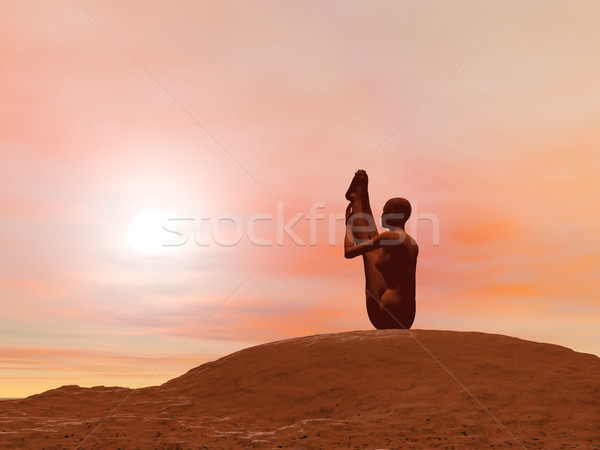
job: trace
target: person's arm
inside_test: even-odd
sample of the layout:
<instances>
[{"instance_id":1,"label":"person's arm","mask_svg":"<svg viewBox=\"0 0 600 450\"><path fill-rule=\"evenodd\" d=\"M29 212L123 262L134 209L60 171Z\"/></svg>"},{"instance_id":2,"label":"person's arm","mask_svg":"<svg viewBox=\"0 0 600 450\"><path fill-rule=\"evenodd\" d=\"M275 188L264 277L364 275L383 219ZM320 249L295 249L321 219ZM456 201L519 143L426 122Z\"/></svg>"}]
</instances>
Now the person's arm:
<instances>
[{"instance_id":1,"label":"person's arm","mask_svg":"<svg viewBox=\"0 0 600 450\"><path fill-rule=\"evenodd\" d=\"M345 258L350 259L355 257L377 249L387 245L397 245L401 243L398 233L387 231L377 235L374 238L355 245L350 236L352 236L352 227L348 224L346 227L346 233L344 245L344 254Z\"/></svg>"}]
</instances>

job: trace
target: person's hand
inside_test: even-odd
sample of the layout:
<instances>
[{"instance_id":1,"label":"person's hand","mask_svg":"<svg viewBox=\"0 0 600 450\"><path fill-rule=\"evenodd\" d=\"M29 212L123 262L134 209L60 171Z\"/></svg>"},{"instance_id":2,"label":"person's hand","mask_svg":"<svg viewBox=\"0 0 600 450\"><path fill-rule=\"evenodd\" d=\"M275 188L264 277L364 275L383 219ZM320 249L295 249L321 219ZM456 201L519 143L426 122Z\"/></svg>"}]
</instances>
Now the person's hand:
<instances>
[{"instance_id":1,"label":"person's hand","mask_svg":"<svg viewBox=\"0 0 600 450\"><path fill-rule=\"evenodd\" d=\"M351 203L346 207L345 218L346 224L350 224L349 221L353 214L352 208L352 204Z\"/></svg>"}]
</instances>

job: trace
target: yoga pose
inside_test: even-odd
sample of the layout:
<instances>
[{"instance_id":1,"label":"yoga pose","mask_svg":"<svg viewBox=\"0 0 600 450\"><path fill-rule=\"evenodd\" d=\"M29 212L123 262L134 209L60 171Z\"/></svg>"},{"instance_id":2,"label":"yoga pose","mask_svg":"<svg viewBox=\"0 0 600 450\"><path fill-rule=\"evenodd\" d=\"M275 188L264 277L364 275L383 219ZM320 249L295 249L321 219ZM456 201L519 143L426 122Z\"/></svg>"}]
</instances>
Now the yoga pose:
<instances>
[{"instance_id":1,"label":"yoga pose","mask_svg":"<svg viewBox=\"0 0 600 450\"><path fill-rule=\"evenodd\" d=\"M346 258L353 258L362 254L364 266L366 283L366 301L368 317L375 328L380 329L398 328L407 330L412 326L415 315L415 278L418 247L416 241L405 232L404 227L411 213L411 204L405 198L393 198L387 201L383 209L381 225L389 230L378 234L369 201L367 188L368 178L365 170L357 170L345 198L351 202L346 209L346 235L344 245L344 254Z\"/></svg>"}]
</instances>

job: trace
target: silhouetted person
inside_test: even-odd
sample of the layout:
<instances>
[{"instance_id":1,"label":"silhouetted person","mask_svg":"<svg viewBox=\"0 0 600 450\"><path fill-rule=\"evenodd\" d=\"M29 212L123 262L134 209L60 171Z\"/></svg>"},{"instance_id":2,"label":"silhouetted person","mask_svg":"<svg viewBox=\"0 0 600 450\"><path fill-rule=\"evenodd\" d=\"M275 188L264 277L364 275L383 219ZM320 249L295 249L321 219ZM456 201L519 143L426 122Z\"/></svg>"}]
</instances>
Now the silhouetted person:
<instances>
[{"instance_id":1,"label":"silhouetted person","mask_svg":"<svg viewBox=\"0 0 600 450\"><path fill-rule=\"evenodd\" d=\"M405 232L404 227L411 213L411 204L405 198L393 198L387 201L383 209L381 225L389 230L378 234L370 205L367 188L368 178L365 170L357 170L345 197L351 202L346 209L346 234L344 246L344 254L346 258L353 258L362 254L366 281L366 301L368 317L375 328L379 329L400 328L408 329L412 326L415 315L415 281L418 246L415 240Z\"/></svg>"}]
</instances>

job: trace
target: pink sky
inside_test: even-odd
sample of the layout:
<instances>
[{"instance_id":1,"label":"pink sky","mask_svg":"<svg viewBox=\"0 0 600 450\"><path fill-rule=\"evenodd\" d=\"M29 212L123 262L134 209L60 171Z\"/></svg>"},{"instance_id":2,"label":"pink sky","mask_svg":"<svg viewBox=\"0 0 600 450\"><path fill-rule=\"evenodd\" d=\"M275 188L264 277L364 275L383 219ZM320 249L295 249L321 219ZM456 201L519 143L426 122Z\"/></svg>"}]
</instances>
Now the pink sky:
<instances>
[{"instance_id":1,"label":"pink sky","mask_svg":"<svg viewBox=\"0 0 600 450\"><path fill-rule=\"evenodd\" d=\"M138 386L158 384L204 362L257 343L309 334L370 328L361 287L347 271L362 281L362 262L342 258L342 223L328 223L345 210L344 194L351 174L360 167L368 171L375 215L389 197L404 196L413 202L414 212L409 228L420 244L416 328L484 331L563 345L578 351L600 354L598 323L599 212L600 76L600 5L596 2L528 1L515 11L521 1L397 2L136 2L111 3L83 0L2 2L0 14L6 18L0 31L1 159L0 170L0 397L25 396L65 384ZM128 226L137 212L158 208L172 217L237 216L246 225L253 214L276 214L280 207L284 223L301 213L305 215L293 229L305 245L284 234L278 246L276 220L257 223L256 236L275 241L270 247L251 244L246 226L240 244L231 246L185 244L152 256L139 253L127 241ZM313 235L306 215L320 201L325 219L316 222ZM225 226L216 230L225 239L231 230Z\"/></svg>"}]
</instances>

